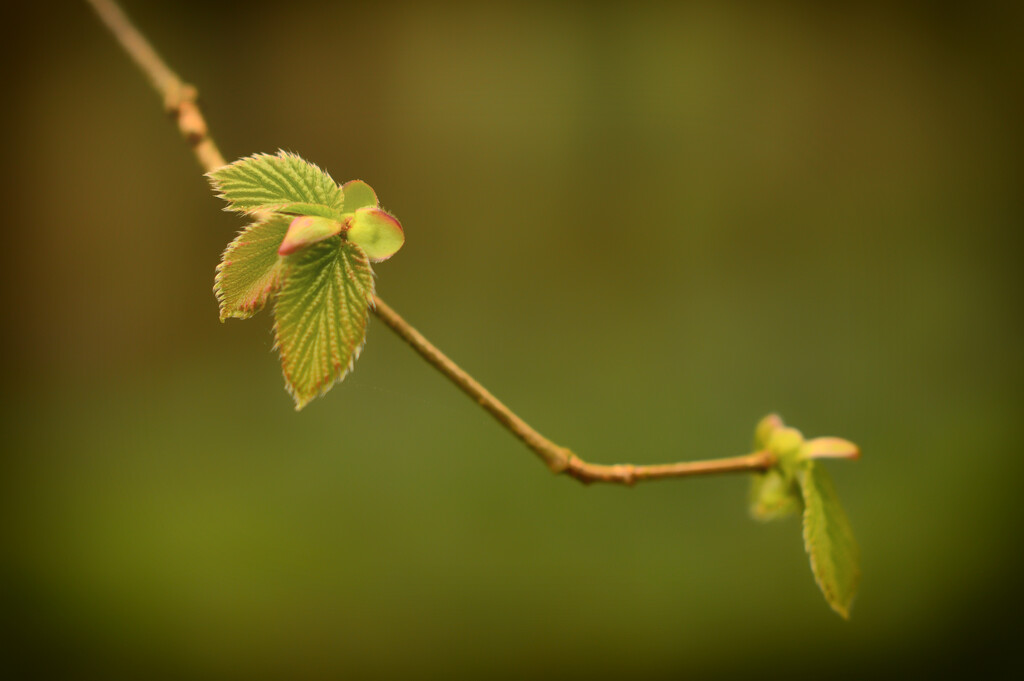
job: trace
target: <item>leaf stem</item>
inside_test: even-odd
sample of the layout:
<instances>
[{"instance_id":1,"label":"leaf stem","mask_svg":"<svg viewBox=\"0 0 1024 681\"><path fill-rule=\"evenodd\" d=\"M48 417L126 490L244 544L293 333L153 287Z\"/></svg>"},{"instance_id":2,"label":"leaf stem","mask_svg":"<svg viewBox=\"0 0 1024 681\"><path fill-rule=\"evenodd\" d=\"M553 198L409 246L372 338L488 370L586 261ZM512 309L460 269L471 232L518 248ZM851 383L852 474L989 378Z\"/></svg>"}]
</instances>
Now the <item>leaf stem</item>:
<instances>
[{"instance_id":1,"label":"leaf stem","mask_svg":"<svg viewBox=\"0 0 1024 681\"><path fill-rule=\"evenodd\" d=\"M564 473L584 483L601 482L631 485L639 481L721 473L765 471L776 463L775 455L765 450L737 457L654 465L615 464L607 465L588 463L569 450L554 443L535 430L432 344L376 295L373 310L382 321L427 361L525 444L555 473ZM164 62L146 38L131 22L114 0L88 0L103 22L163 98L165 107L175 120L182 135L190 146L201 167L208 173L225 165L225 161L209 134L206 123L198 106L196 89L182 81Z\"/></svg>"}]
</instances>

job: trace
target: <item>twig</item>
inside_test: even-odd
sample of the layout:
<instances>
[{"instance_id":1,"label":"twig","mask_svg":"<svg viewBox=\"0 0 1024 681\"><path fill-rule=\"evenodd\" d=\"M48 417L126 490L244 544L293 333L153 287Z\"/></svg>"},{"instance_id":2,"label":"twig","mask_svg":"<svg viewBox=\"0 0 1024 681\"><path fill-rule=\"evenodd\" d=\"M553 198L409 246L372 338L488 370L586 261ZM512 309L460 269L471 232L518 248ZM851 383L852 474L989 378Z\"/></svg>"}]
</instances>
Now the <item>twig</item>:
<instances>
[{"instance_id":1,"label":"twig","mask_svg":"<svg viewBox=\"0 0 1024 681\"><path fill-rule=\"evenodd\" d=\"M176 120L181 134L191 147L203 169L209 171L225 165L225 161L209 134L205 121L197 105L197 92L195 88L183 82L163 61L144 35L138 31L114 0L88 0L104 23L136 64L148 78L152 85L163 98L166 111Z\"/></svg>"},{"instance_id":2,"label":"twig","mask_svg":"<svg viewBox=\"0 0 1024 681\"><path fill-rule=\"evenodd\" d=\"M775 456L766 451L740 457L657 465L634 465L630 464L602 465L585 462L566 448L556 445L526 423L486 389L439 350L379 298L375 298L375 314L426 360L521 440L541 458L554 473L563 472L583 482L610 482L630 485L637 481L717 473L765 470L775 464Z\"/></svg>"},{"instance_id":3,"label":"twig","mask_svg":"<svg viewBox=\"0 0 1024 681\"><path fill-rule=\"evenodd\" d=\"M637 465L627 464L605 465L588 463L566 448L556 445L531 427L419 333L382 300L375 295L373 310L378 317L427 361L536 453L553 472L566 474L584 483L603 482L631 485L639 481L720 473L765 471L776 463L775 455L765 451L737 457L656 465ZM114 0L88 0L104 23L163 98L166 110L175 118L180 132L192 149L201 167L208 173L226 164L210 135L198 105L196 89L182 81L163 61L143 34L138 31Z\"/></svg>"}]
</instances>

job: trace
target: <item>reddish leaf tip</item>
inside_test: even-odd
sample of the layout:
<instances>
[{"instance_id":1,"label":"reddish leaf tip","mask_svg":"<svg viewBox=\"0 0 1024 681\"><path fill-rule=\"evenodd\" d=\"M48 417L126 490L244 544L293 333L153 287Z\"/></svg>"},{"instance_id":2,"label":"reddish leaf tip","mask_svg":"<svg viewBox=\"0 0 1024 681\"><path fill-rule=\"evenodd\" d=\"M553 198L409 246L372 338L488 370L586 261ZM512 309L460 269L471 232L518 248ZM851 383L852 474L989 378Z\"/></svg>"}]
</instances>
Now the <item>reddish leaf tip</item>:
<instances>
[{"instance_id":1,"label":"reddish leaf tip","mask_svg":"<svg viewBox=\"0 0 1024 681\"><path fill-rule=\"evenodd\" d=\"M310 215L300 215L292 220L285 236L277 251L279 256L287 256L308 246L317 243L337 234L342 230L342 223L336 220Z\"/></svg>"}]
</instances>

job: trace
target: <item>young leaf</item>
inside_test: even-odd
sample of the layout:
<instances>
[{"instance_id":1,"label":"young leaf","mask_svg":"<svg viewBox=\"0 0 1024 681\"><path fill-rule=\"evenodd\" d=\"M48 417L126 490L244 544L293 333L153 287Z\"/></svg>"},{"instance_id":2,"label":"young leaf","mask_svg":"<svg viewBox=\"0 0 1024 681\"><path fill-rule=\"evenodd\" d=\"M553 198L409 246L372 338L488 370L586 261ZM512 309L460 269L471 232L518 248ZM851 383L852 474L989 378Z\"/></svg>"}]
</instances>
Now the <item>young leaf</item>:
<instances>
[{"instance_id":1,"label":"young leaf","mask_svg":"<svg viewBox=\"0 0 1024 681\"><path fill-rule=\"evenodd\" d=\"M805 544L816 581L830 606L844 618L849 618L850 608L860 579L859 550L846 515L841 506L830 478L822 466L811 460L802 465L797 477L802 491L804 503L803 531Z\"/></svg>"},{"instance_id":2,"label":"young leaf","mask_svg":"<svg viewBox=\"0 0 1024 681\"><path fill-rule=\"evenodd\" d=\"M312 245L288 257L282 284L275 305L275 343L280 355L287 388L294 398L297 410L341 380L354 363L364 342L368 313L374 290L373 275L364 253L357 247L336 236Z\"/></svg>"},{"instance_id":3,"label":"young leaf","mask_svg":"<svg viewBox=\"0 0 1024 681\"><path fill-rule=\"evenodd\" d=\"M259 154L233 162L207 174L215 189L229 205L228 209L239 212L272 211L311 215L340 220L343 207L343 192L325 171L293 154L281 151L277 155Z\"/></svg>"},{"instance_id":4,"label":"young leaf","mask_svg":"<svg viewBox=\"0 0 1024 681\"><path fill-rule=\"evenodd\" d=\"M404 233L398 220L381 209L374 207L362 207L352 215L350 225L346 233L347 240L359 246L368 256L372 262L379 262L388 259L398 251L404 243Z\"/></svg>"},{"instance_id":5,"label":"young leaf","mask_svg":"<svg viewBox=\"0 0 1024 681\"><path fill-rule=\"evenodd\" d=\"M342 185L346 212L352 213L360 208L367 207L377 207L379 204L375 191L368 184L361 180L351 180Z\"/></svg>"},{"instance_id":6,"label":"young leaf","mask_svg":"<svg viewBox=\"0 0 1024 681\"><path fill-rule=\"evenodd\" d=\"M278 255L278 249L288 229L291 216L269 215L246 227L227 247L217 268L214 290L220 306L220 319L235 318L248 318L264 307L268 297L278 284L280 279L282 260Z\"/></svg>"},{"instance_id":7,"label":"young leaf","mask_svg":"<svg viewBox=\"0 0 1024 681\"><path fill-rule=\"evenodd\" d=\"M857 460L860 456L859 447L853 443L841 438L831 437L820 437L804 442L799 455L799 459L821 459L825 458Z\"/></svg>"},{"instance_id":8,"label":"young leaf","mask_svg":"<svg viewBox=\"0 0 1024 681\"><path fill-rule=\"evenodd\" d=\"M291 220L287 233L278 250L279 255L288 255L314 243L327 239L341 232L344 227L340 221L309 215L301 215Z\"/></svg>"}]
</instances>

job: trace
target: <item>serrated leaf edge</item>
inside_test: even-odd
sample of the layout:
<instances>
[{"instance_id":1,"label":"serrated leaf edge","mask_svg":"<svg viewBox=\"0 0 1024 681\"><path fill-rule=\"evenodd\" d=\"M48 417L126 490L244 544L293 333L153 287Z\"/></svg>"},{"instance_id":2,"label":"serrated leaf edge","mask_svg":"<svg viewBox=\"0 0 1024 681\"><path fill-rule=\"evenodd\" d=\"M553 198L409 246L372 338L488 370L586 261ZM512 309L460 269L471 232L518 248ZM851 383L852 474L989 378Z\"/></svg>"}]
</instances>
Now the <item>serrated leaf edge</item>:
<instances>
[{"instance_id":1,"label":"serrated leaf edge","mask_svg":"<svg viewBox=\"0 0 1024 681\"><path fill-rule=\"evenodd\" d=\"M811 510L806 498L805 489L802 480L800 486L804 507L802 517L803 524L802 532L806 554L808 554L812 571L815 581L830 607L844 619L849 620L852 605L861 576L861 572L858 555L854 573L854 578L849 601L845 604L839 602L838 594L821 577L822 571L811 541L809 519ZM812 475L814 463L809 461L797 477ZM836 497L836 503L845 517L845 513ZM855 549L859 553L855 540L851 537L854 542Z\"/></svg>"},{"instance_id":2,"label":"serrated leaf edge","mask_svg":"<svg viewBox=\"0 0 1024 681\"><path fill-rule=\"evenodd\" d=\"M214 291L219 306L219 319L223 324L228 318L247 319L253 316L263 309L281 282L282 269L283 263L280 257L274 267L278 271L272 280L265 288L261 303L248 308L242 307L237 311L227 311L226 296L223 286L223 280L226 275L225 271L234 261L227 259L230 252L237 246L241 245L242 240L254 229L279 216L272 214L265 214L244 227L227 246L222 253L219 261L215 268Z\"/></svg>"},{"instance_id":3,"label":"serrated leaf edge","mask_svg":"<svg viewBox=\"0 0 1024 681\"><path fill-rule=\"evenodd\" d=\"M286 364L286 356L281 345L277 318L275 309L275 319L273 328L274 342L273 348L279 355L286 390L295 403L295 410L299 411L315 399L324 395L335 385L343 381L352 370L366 343L368 332L368 318L371 311L375 306L375 284L376 276L369 259L356 244L349 244L350 247L357 249L365 260L371 276L369 290L365 292L367 307L365 312L367 319L361 339L352 349L349 361L336 378L328 377L316 385L314 394L304 398L298 394L285 368ZM288 272L284 272L280 278L281 286Z\"/></svg>"},{"instance_id":4,"label":"serrated leaf edge","mask_svg":"<svg viewBox=\"0 0 1024 681\"><path fill-rule=\"evenodd\" d=\"M282 159L291 158L309 166L329 179L338 189L342 196L342 209L344 208L344 193L342 188L326 170L295 153L280 148L276 154L258 153L238 159L204 174L212 186L216 197L229 204L221 210L253 216L258 216L263 213L280 212L286 212L287 206L306 205L317 206L326 209L330 214L321 216L340 219L343 210L334 208L326 204L316 203L307 204L291 202L292 203L265 204L251 208L243 209L232 206L230 201L222 190L220 181L215 175L228 168L262 160L278 158Z\"/></svg>"}]
</instances>

